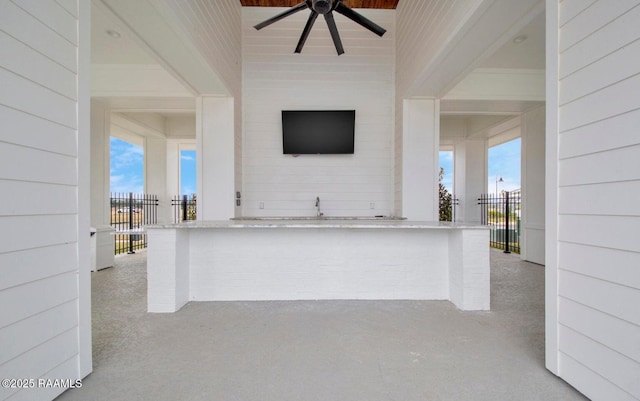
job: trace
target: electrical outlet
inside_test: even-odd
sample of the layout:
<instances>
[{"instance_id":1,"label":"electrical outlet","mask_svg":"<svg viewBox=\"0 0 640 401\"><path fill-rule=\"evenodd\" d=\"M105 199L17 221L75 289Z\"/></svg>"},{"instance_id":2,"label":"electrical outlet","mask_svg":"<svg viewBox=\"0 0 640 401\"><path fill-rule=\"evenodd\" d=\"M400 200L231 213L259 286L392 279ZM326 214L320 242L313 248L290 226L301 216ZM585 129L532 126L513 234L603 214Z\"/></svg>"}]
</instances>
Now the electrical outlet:
<instances>
[{"instance_id":1,"label":"electrical outlet","mask_svg":"<svg viewBox=\"0 0 640 401\"><path fill-rule=\"evenodd\" d=\"M376 203L372 202L370 204L370 209L375 209L375 204Z\"/></svg>"},{"instance_id":2,"label":"electrical outlet","mask_svg":"<svg viewBox=\"0 0 640 401\"><path fill-rule=\"evenodd\" d=\"M259 204L259 208L262 209L264 209L264 202L260 202Z\"/></svg>"}]
</instances>

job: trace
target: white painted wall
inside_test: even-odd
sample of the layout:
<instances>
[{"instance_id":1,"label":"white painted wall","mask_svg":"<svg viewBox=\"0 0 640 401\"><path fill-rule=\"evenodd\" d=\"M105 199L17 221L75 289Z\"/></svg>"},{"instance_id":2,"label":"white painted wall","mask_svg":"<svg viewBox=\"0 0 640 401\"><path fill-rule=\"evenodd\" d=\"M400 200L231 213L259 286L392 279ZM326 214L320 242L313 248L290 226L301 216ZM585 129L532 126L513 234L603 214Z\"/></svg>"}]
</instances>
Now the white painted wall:
<instances>
[{"instance_id":1,"label":"white painted wall","mask_svg":"<svg viewBox=\"0 0 640 401\"><path fill-rule=\"evenodd\" d=\"M338 57L324 21L318 18L301 55L293 53L309 13L302 11L258 32L252 26L283 10L276 8L243 8L243 102L244 114L242 211L244 215L315 215L315 198L321 197L321 209L327 215L388 215L393 213L392 203L394 72L395 19L393 10L358 10L388 30L382 39L340 15L335 17L346 53ZM281 111L291 109L356 109L355 155L304 155L293 157L282 153Z\"/></svg>"},{"instance_id":2,"label":"white painted wall","mask_svg":"<svg viewBox=\"0 0 640 401\"><path fill-rule=\"evenodd\" d=\"M640 137L638 131L640 124L640 61L638 57L640 1L596 1L592 2L548 0L547 45L548 81L547 126L547 196L551 207L547 207L547 343L549 368L593 400L640 400L640 349L637 342L640 337L640 249L637 233L640 222Z\"/></svg>"},{"instance_id":3,"label":"white painted wall","mask_svg":"<svg viewBox=\"0 0 640 401\"><path fill-rule=\"evenodd\" d=\"M0 192L7 194L0 205L0 304L0 378L62 378L77 379L91 372L91 343L89 277L89 179L89 67L87 43L78 39L88 37L88 3L45 1L37 2L17 1L0 3ZM24 390L0 388L0 399L14 398L53 399L65 389L58 388ZM44 203L42 193L48 194Z\"/></svg>"},{"instance_id":4,"label":"white painted wall","mask_svg":"<svg viewBox=\"0 0 640 401\"><path fill-rule=\"evenodd\" d=\"M521 259L540 264L545 264L545 251L544 247L545 237L545 113L544 106L527 112L522 115L521 136L521 172L522 194L521 237Z\"/></svg>"}]
</instances>

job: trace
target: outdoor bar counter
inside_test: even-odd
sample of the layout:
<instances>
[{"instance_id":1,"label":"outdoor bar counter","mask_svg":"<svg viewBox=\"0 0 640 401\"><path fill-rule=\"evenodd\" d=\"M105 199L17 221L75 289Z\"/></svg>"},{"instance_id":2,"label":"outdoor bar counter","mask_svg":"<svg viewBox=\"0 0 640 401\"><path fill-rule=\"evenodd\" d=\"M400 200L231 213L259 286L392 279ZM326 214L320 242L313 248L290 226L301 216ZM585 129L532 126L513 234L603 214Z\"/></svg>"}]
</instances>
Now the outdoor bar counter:
<instances>
[{"instance_id":1,"label":"outdoor bar counter","mask_svg":"<svg viewBox=\"0 0 640 401\"><path fill-rule=\"evenodd\" d=\"M174 312L190 301L238 301L348 299L355 300L450 300L461 310L488 310L490 306L489 233L485 226L449 223L411 221L398 219L352 218L252 218L223 221L201 221L167 225L148 226L148 312Z\"/></svg>"}]
</instances>

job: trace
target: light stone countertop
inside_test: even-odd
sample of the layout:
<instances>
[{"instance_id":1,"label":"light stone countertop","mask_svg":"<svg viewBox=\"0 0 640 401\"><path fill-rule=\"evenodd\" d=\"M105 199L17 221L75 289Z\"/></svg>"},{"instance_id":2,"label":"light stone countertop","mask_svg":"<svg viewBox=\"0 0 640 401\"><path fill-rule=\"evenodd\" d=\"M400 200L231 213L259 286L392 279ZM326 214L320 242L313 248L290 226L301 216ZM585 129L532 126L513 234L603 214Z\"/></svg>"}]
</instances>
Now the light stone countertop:
<instances>
[{"instance_id":1,"label":"light stone countertop","mask_svg":"<svg viewBox=\"0 0 640 401\"><path fill-rule=\"evenodd\" d=\"M280 218L270 217L268 218L250 218L213 221L193 221L176 224L154 225L145 227L148 229L158 229L162 228L181 229L199 229L256 228L337 228L360 229L473 229L488 230L488 226L476 224L443 222L418 221L384 218L330 218L286 217Z\"/></svg>"}]
</instances>

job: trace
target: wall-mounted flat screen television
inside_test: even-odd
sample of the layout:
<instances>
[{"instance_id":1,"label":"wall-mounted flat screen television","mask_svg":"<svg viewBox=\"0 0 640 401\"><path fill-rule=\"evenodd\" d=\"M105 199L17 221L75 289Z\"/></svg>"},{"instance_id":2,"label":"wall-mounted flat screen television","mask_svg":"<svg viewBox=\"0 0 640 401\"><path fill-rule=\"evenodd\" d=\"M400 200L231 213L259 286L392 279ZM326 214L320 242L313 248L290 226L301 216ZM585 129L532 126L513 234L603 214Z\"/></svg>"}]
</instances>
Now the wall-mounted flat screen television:
<instances>
[{"instance_id":1,"label":"wall-mounted flat screen television","mask_svg":"<svg viewBox=\"0 0 640 401\"><path fill-rule=\"evenodd\" d=\"M282 110L283 139L283 154L354 154L355 110Z\"/></svg>"}]
</instances>

